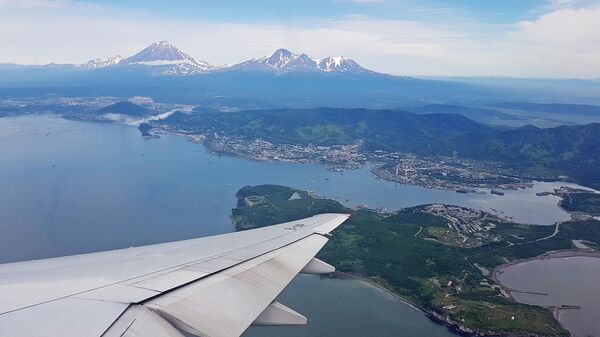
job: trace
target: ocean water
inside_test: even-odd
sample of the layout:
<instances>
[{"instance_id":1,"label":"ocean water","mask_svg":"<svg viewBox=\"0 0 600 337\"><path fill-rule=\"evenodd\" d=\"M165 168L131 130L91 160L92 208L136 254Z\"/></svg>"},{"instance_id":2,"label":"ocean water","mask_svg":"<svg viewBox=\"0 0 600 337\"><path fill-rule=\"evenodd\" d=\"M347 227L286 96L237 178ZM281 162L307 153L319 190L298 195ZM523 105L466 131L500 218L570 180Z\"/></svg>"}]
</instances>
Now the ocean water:
<instances>
[{"instance_id":1,"label":"ocean water","mask_svg":"<svg viewBox=\"0 0 600 337\"><path fill-rule=\"evenodd\" d=\"M143 139L135 127L103 123L70 121L46 116L0 117L0 262L5 262L104 250L191 238L228 232L234 230L229 218L231 208L235 207L235 194L242 186L268 183L281 184L313 191L320 195L337 200L350 207L365 203L372 207L381 207L393 210L425 203L440 202L497 211L518 221L548 225L568 218L568 214L556 206L558 197L536 197L535 192L551 190L563 183L537 183L533 189L506 192L505 196L468 194L396 184L374 178L368 167L342 173L329 172L322 165L275 162L256 162L239 158L207 154L201 144L195 144L182 137L166 135L159 139Z\"/></svg>"}]
</instances>

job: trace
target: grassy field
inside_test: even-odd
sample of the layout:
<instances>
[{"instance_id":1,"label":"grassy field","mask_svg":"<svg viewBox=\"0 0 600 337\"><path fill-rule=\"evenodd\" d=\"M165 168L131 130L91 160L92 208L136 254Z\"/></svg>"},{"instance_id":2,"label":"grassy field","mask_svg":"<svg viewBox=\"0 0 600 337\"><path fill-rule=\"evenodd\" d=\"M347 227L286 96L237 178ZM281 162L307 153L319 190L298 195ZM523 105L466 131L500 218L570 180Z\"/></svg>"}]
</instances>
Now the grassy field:
<instances>
[{"instance_id":1,"label":"grassy field","mask_svg":"<svg viewBox=\"0 0 600 337\"><path fill-rule=\"evenodd\" d=\"M335 201L326 199L311 197L308 192L277 185L261 185L253 187L248 186L239 190L236 195L237 199L237 207L233 209L231 218L235 225L237 230L241 230L266 226L298 219L322 213L337 213L335 212L348 213L351 211Z\"/></svg>"}]
</instances>

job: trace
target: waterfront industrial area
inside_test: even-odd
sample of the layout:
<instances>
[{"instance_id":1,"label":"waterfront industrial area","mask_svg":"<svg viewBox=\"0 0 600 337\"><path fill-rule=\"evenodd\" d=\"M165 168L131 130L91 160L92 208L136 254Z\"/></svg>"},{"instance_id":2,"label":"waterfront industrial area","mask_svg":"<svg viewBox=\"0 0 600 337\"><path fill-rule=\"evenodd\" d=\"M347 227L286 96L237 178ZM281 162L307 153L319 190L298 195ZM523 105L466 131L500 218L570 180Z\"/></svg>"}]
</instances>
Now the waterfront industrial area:
<instances>
[{"instance_id":1,"label":"waterfront industrial area","mask_svg":"<svg viewBox=\"0 0 600 337\"><path fill-rule=\"evenodd\" d=\"M513 190L531 188L533 184L532 180L516 178L508 175L494 172L506 172L499 169L499 164L493 163L484 163L476 161L463 159L442 157L420 157L410 154L377 150L373 151L365 151L362 142L358 141L349 145L318 146L294 144L275 144L259 139L248 140L229 136L209 135L188 135L193 141L204 143L209 151L218 154L239 156L250 160L267 161L284 161L304 163L311 162L317 162L323 164L330 171L339 172L361 168L366 165L370 165L372 173L378 178L402 184L407 184L439 189L452 190L458 193L489 193L503 195L503 190Z\"/></svg>"},{"instance_id":2,"label":"waterfront industrial area","mask_svg":"<svg viewBox=\"0 0 600 337\"><path fill-rule=\"evenodd\" d=\"M278 161L304 163L321 163L329 170L335 172L358 169L367 165L371 167L371 172L378 178L402 184L415 185L430 188L456 191L458 193L470 193L504 195L503 191L530 188L534 185L532 179L518 178L518 172L504 168L498 163L448 157L420 157L409 153L393 152L378 150L366 150L362 141L359 140L351 144L322 146L295 144L277 144L261 139L248 139L215 133L209 134L199 134L183 130L179 130L163 125L155 125L152 130L153 135L168 133L188 137L191 141L204 144L209 152L219 155L231 155L257 161Z\"/></svg>"}]
</instances>

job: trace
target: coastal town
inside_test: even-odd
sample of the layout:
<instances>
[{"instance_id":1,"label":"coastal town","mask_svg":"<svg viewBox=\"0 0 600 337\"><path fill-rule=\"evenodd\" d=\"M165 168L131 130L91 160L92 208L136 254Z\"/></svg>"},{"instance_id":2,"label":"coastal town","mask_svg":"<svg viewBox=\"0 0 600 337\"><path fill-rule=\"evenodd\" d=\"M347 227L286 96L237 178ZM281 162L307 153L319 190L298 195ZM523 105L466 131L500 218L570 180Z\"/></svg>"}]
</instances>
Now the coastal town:
<instances>
[{"instance_id":1,"label":"coastal town","mask_svg":"<svg viewBox=\"0 0 600 337\"><path fill-rule=\"evenodd\" d=\"M261 139L247 139L240 137L219 134L215 132L211 134L199 134L171 128L167 125L158 125L153 128L155 133L171 133L188 137L191 141L204 144L210 152L221 155L230 155L258 161L282 161L304 163L314 162L323 164L328 170L335 172L358 169L367 166L371 166L371 172L378 178L402 184L416 185L428 188L450 190L460 193L489 193L502 196L506 190L524 189L533 187L532 179L518 178L518 172L503 167L498 163L448 157L421 157L408 153L366 149L362 141L358 140L351 144L323 146L296 144L277 144Z\"/></svg>"},{"instance_id":2,"label":"coastal town","mask_svg":"<svg viewBox=\"0 0 600 337\"><path fill-rule=\"evenodd\" d=\"M247 159L261 161L284 161L304 163L313 162L322 163L329 171L340 172L357 169L371 164L373 174L378 178L402 184L418 185L423 187L456 191L458 193L487 193L486 189L492 194L503 195L503 190L513 190L530 188L534 185L531 180L516 178L506 174L514 173L499 169L499 164L493 163L486 163L463 159L440 157L419 157L409 154L377 150L373 151L365 151L361 140L349 145L320 146L293 144L275 144L259 139L248 140L236 137L224 136L216 134L209 135L186 134L192 141L205 144L207 149L216 154L240 156Z\"/></svg>"},{"instance_id":3,"label":"coastal town","mask_svg":"<svg viewBox=\"0 0 600 337\"><path fill-rule=\"evenodd\" d=\"M416 185L433 188L453 190L459 193L482 193L481 189L491 189L490 193L498 195L505 194L500 190L512 190L529 188L533 185L530 180L517 178L499 173L499 164L478 162L470 160L444 157L417 157L413 155L403 155L396 154L383 157L385 164L376 166L372 171L379 178L399 183Z\"/></svg>"},{"instance_id":4,"label":"coastal town","mask_svg":"<svg viewBox=\"0 0 600 337\"><path fill-rule=\"evenodd\" d=\"M360 151L361 146L360 142L350 145L316 146L310 145L306 146L295 144L274 144L264 140L256 139L249 141L242 139L233 137L219 136L215 134L211 138L197 136L192 138L195 141L204 140L208 150L217 154L234 155L257 161L284 161L305 163L310 162L319 162L324 164L329 170L339 172L346 170L357 169L363 166L367 160L367 156Z\"/></svg>"},{"instance_id":5,"label":"coastal town","mask_svg":"<svg viewBox=\"0 0 600 337\"><path fill-rule=\"evenodd\" d=\"M425 234L431 238L442 243L455 245L460 247L469 248L478 247L489 243L502 241L502 237L498 234L492 233L488 230L495 228L495 222L509 220L483 211L458 206L441 204L430 204L422 207L419 211L441 217L447 220L448 228L434 227L427 227Z\"/></svg>"}]
</instances>

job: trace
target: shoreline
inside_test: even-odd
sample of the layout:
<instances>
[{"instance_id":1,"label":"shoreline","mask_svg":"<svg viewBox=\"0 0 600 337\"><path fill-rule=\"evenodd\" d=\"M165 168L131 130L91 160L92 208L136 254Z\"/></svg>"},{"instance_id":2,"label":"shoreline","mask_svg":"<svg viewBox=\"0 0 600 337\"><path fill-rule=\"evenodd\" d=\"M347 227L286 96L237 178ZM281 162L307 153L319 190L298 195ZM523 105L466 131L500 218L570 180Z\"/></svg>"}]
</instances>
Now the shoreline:
<instances>
[{"instance_id":1,"label":"shoreline","mask_svg":"<svg viewBox=\"0 0 600 337\"><path fill-rule=\"evenodd\" d=\"M515 260L497 267L492 272L489 277L490 279L501 287L511 299L518 303L522 303L513 298L512 292L521 292L517 289L511 289L507 287L498 280L498 275L502 274L506 269L515 266L537 260L543 260L558 259L574 257L583 257L600 258L600 252L592 249L580 249L577 248L573 249L550 251L535 257L525 259ZM548 309L563 328L567 329L560 320L561 310L570 310L575 308L568 308L549 306Z\"/></svg>"},{"instance_id":2,"label":"shoreline","mask_svg":"<svg viewBox=\"0 0 600 337\"><path fill-rule=\"evenodd\" d=\"M213 154L221 156L231 156L259 162L269 162L276 161L298 163L311 163L323 165L328 171L341 173L345 171L360 169L365 166L370 166L370 170L374 178L385 180L392 183L414 186L418 186L430 189L453 191L460 193L487 194L494 190L507 191L532 188L535 182L560 182L563 180L540 177L533 177L509 175L504 176L516 179L524 180L527 182L495 183L485 183L483 187L477 183L464 183L452 182L452 180L446 180L422 182L417 181L405 182L395 180L387 177L377 169L388 162L388 161L368 156L374 154L359 153L364 156L361 160L341 162L335 160L329 161L317 158L306 157L296 158L268 157L254 153L232 149L227 150L214 148L207 142L207 138L205 134L197 134L187 131L174 129L164 126L152 125L153 129L158 131L158 133L163 133L186 137L192 142L203 145L207 151ZM274 146L280 146L281 144L270 143ZM287 145L298 146L298 144L282 144ZM342 144L331 146L347 146ZM262 141L260 138L255 140ZM574 183L569 181L563 182Z\"/></svg>"},{"instance_id":3,"label":"shoreline","mask_svg":"<svg viewBox=\"0 0 600 337\"><path fill-rule=\"evenodd\" d=\"M374 280L364 275L335 271L331 276L332 278L347 279L362 281L382 291L412 308L421 312L428 318L433 321L444 326L453 332L461 336L470 337L493 337L497 336L510 337L531 337L531 334L507 333L496 333L481 331L474 331L464 327L457 323L431 310L423 308L400 295L388 289Z\"/></svg>"},{"instance_id":4,"label":"shoreline","mask_svg":"<svg viewBox=\"0 0 600 337\"><path fill-rule=\"evenodd\" d=\"M560 250L550 251L534 257L524 259L514 260L505 264L499 266L493 269L489 277L492 280L497 283L508 291L511 289L506 289L505 287L497 278L498 275L503 273L506 269L512 266L537 260L557 259L561 258L578 257L587 257L600 258L600 252L590 249L568 249L564 250Z\"/></svg>"},{"instance_id":5,"label":"shoreline","mask_svg":"<svg viewBox=\"0 0 600 337\"><path fill-rule=\"evenodd\" d=\"M512 337L531 336L516 333L500 334L488 333L470 330L451 320L431 310L423 308L401 295L396 293L370 278L364 275L335 271L332 275L333 278L350 279L362 281L382 291L414 309L420 311L430 319L445 326L454 332L462 336L476 337L487 336L497 336ZM493 269L489 277L492 281L496 283L516 302L520 303L513 298L511 292L519 290L506 288L497 278L498 273L502 273L506 268L523 263L536 260L554 259L574 257L587 257L600 258L600 252L589 249L567 249L547 252L532 258L522 259L509 262ZM561 308L546 308L551 311L556 320L560 323L559 318Z\"/></svg>"}]
</instances>

